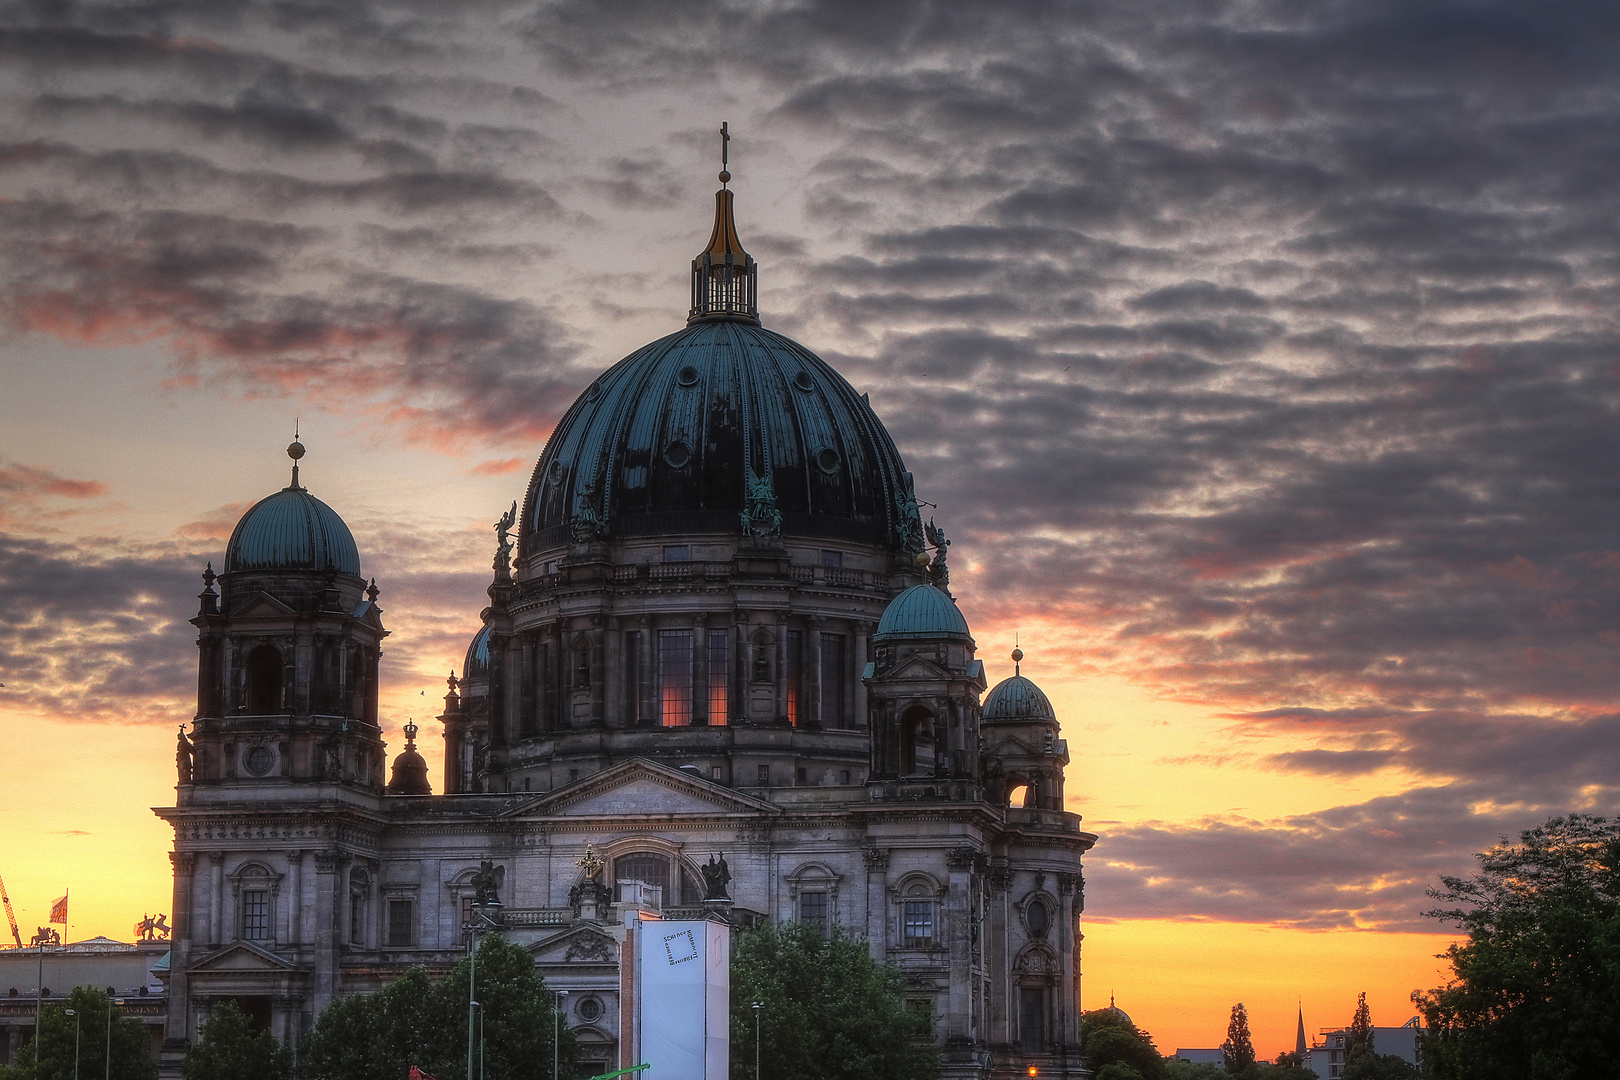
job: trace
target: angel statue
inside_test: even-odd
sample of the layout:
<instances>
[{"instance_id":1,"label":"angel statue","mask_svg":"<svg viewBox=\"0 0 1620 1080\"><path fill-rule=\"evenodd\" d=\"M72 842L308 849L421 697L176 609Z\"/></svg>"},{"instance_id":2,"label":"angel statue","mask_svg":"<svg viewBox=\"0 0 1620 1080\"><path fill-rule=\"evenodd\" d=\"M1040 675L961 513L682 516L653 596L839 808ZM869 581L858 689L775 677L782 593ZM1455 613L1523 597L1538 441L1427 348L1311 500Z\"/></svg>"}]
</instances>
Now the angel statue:
<instances>
[{"instance_id":1,"label":"angel statue","mask_svg":"<svg viewBox=\"0 0 1620 1080\"><path fill-rule=\"evenodd\" d=\"M928 543L933 547L935 552L932 562L928 568L933 584L943 590L949 583L949 575L947 563L947 552L950 542L942 528L936 526L931 517L924 529Z\"/></svg>"},{"instance_id":2,"label":"angel statue","mask_svg":"<svg viewBox=\"0 0 1620 1080\"><path fill-rule=\"evenodd\" d=\"M510 508L493 526L497 532L498 548L492 567L500 577L510 577L510 555L514 545L511 536L510 531L515 523L517 514L517 505L515 499Z\"/></svg>"}]
</instances>

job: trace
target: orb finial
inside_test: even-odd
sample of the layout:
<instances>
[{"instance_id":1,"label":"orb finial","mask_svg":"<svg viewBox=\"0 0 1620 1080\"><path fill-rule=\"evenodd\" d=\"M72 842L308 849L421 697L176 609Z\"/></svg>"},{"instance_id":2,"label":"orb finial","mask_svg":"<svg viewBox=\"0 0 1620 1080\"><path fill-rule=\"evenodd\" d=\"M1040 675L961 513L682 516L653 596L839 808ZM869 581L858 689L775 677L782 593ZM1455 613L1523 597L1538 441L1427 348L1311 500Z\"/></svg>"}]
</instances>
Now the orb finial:
<instances>
[{"instance_id":1,"label":"orb finial","mask_svg":"<svg viewBox=\"0 0 1620 1080\"><path fill-rule=\"evenodd\" d=\"M297 463L306 454L306 449L299 439L299 422L295 418L295 435L294 440L287 448L287 455L294 461L292 476L291 489L299 489L299 467Z\"/></svg>"},{"instance_id":2,"label":"orb finial","mask_svg":"<svg viewBox=\"0 0 1620 1080\"><path fill-rule=\"evenodd\" d=\"M1012 652L1011 657L1015 663L1015 676L1020 674L1020 664L1025 654L1021 648L1016 646Z\"/></svg>"}]
</instances>

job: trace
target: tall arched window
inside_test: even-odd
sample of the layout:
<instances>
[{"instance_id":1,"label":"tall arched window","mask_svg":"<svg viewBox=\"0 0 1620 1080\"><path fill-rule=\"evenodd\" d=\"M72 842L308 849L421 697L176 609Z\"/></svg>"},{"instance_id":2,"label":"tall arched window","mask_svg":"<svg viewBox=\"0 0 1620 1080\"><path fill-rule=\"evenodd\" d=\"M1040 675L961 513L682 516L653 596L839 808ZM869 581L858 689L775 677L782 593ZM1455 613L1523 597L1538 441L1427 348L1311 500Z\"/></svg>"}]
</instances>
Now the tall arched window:
<instances>
[{"instance_id":1,"label":"tall arched window","mask_svg":"<svg viewBox=\"0 0 1620 1080\"><path fill-rule=\"evenodd\" d=\"M905 710L900 717L900 775L910 775L932 772L934 764L934 714L924 706L916 705Z\"/></svg>"},{"instance_id":2,"label":"tall arched window","mask_svg":"<svg viewBox=\"0 0 1620 1080\"><path fill-rule=\"evenodd\" d=\"M284 674L282 657L278 649L267 643L256 647L249 654L246 667L247 677L247 713L254 715L265 715L280 712L283 707L283 682Z\"/></svg>"}]
</instances>

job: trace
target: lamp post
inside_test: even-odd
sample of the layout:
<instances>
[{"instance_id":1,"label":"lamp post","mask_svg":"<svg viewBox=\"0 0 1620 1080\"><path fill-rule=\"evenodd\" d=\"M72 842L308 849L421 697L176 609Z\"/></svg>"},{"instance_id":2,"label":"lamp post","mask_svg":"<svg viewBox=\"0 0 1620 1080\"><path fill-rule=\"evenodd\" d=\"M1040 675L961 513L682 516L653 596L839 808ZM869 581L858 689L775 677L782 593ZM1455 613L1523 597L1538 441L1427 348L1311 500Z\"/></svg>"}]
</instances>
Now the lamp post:
<instances>
[{"instance_id":1,"label":"lamp post","mask_svg":"<svg viewBox=\"0 0 1620 1080\"><path fill-rule=\"evenodd\" d=\"M75 1010L70 1008L64 1010L64 1015L75 1017L75 1029L76 1033L75 1044L74 1076L74 1080L79 1080L80 1042L82 1033L81 1026L81 1018Z\"/></svg>"},{"instance_id":2,"label":"lamp post","mask_svg":"<svg viewBox=\"0 0 1620 1080\"><path fill-rule=\"evenodd\" d=\"M560 1020L563 1003L569 992L565 990L558 990L556 994L554 1009L554 1022L553 1055L554 1059L553 1080L559 1080L560 1064Z\"/></svg>"},{"instance_id":3,"label":"lamp post","mask_svg":"<svg viewBox=\"0 0 1620 1080\"><path fill-rule=\"evenodd\" d=\"M757 1001L752 1004L756 1023L756 1080L760 1080L760 1016L765 1003Z\"/></svg>"},{"instance_id":4,"label":"lamp post","mask_svg":"<svg viewBox=\"0 0 1620 1080\"><path fill-rule=\"evenodd\" d=\"M121 1006L125 1002L121 999L113 999L109 997L109 1001L106 1031L106 1043L104 1053L104 1080L110 1080L110 1037L113 1015L113 1005Z\"/></svg>"},{"instance_id":5,"label":"lamp post","mask_svg":"<svg viewBox=\"0 0 1620 1080\"><path fill-rule=\"evenodd\" d=\"M475 1036L475 1015L479 1005L476 999L476 957L478 933L485 928L497 930L497 924L485 912L485 906L492 906L498 909L502 906L497 899L494 903L482 904L475 900L470 909L472 918L462 926L468 937L469 957L469 1002L468 1011L466 1080L473 1080Z\"/></svg>"}]
</instances>

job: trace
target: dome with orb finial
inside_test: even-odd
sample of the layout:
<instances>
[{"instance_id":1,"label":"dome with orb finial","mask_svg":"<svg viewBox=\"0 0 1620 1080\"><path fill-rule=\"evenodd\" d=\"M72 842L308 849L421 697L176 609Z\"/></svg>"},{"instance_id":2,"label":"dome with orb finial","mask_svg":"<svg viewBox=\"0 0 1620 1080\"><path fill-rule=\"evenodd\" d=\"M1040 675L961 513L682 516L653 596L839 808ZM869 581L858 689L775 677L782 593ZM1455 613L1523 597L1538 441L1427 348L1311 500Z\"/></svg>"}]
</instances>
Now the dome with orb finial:
<instances>
[{"instance_id":1,"label":"dome with orb finial","mask_svg":"<svg viewBox=\"0 0 1620 1080\"><path fill-rule=\"evenodd\" d=\"M275 570L331 571L354 576L360 576L360 557L352 532L337 513L299 484L299 462L306 450L296 439L286 451L294 463L291 485L257 502L238 522L227 545L224 572Z\"/></svg>"}]
</instances>

